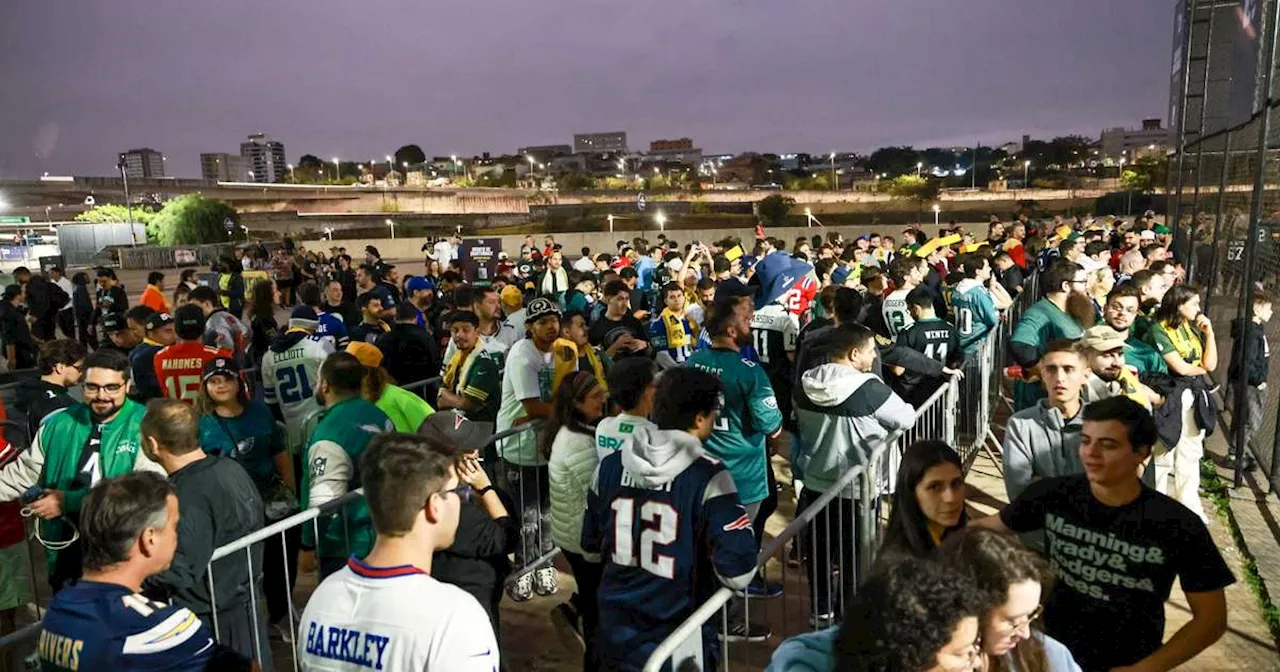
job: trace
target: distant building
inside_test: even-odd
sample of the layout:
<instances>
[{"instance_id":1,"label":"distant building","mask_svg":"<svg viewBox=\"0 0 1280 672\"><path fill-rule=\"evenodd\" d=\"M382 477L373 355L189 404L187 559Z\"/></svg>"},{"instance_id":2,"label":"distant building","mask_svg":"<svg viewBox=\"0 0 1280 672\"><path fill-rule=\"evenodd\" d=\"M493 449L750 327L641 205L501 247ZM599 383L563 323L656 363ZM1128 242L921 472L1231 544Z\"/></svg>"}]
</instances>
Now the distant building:
<instances>
[{"instance_id":1,"label":"distant building","mask_svg":"<svg viewBox=\"0 0 1280 672\"><path fill-rule=\"evenodd\" d=\"M278 141L271 140L263 133L258 133L248 136L247 142L242 142L240 146L240 155L245 161L250 181L266 183L271 182L283 182L287 173L287 166L283 144Z\"/></svg>"},{"instance_id":2,"label":"distant building","mask_svg":"<svg viewBox=\"0 0 1280 672\"><path fill-rule=\"evenodd\" d=\"M158 178L165 176L164 163L164 156L156 150L148 148L140 148L126 151L119 154L119 165L123 167L126 177L131 179Z\"/></svg>"},{"instance_id":3,"label":"distant building","mask_svg":"<svg viewBox=\"0 0 1280 672\"><path fill-rule=\"evenodd\" d=\"M557 145L528 146L519 148L518 153L521 156L532 156L540 162L546 162L554 157L561 156L566 156L573 153L573 149L570 145L564 144Z\"/></svg>"},{"instance_id":4,"label":"distant building","mask_svg":"<svg viewBox=\"0 0 1280 672\"><path fill-rule=\"evenodd\" d=\"M625 132L608 132L604 133L574 134L574 153L596 153L627 152L627 140Z\"/></svg>"},{"instance_id":5,"label":"distant building","mask_svg":"<svg viewBox=\"0 0 1280 672\"><path fill-rule=\"evenodd\" d=\"M1102 161L1109 164L1118 163L1121 158L1132 163L1143 158L1163 156L1171 146L1171 134L1169 129L1162 128L1161 119L1144 119L1140 129L1113 128L1102 131L1099 146Z\"/></svg>"},{"instance_id":6,"label":"distant building","mask_svg":"<svg viewBox=\"0 0 1280 672\"><path fill-rule=\"evenodd\" d=\"M693 141L688 137L672 140L663 139L650 141L650 152L663 152L681 150L689 150L694 148Z\"/></svg>"},{"instance_id":7,"label":"distant building","mask_svg":"<svg viewBox=\"0 0 1280 672\"><path fill-rule=\"evenodd\" d=\"M207 180L227 182L243 182L248 180L248 169L246 161L239 155L224 153L202 153L200 157L202 178Z\"/></svg>"}]
</instances>

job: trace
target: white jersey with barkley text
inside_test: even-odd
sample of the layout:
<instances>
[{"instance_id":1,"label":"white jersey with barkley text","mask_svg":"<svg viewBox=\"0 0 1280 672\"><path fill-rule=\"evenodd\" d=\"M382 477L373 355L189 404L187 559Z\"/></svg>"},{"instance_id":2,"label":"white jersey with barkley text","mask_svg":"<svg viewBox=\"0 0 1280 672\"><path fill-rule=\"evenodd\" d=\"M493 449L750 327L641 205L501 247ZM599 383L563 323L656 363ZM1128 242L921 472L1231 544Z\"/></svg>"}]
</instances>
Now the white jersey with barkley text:
<instances>
[{"instance_id":1,"label":"white jersey with barkley text","mask_svg":"<svg viewBox=\"0 0 1280 672\"><path fill-rule=\"evenodd\" d=\"M303 612L296 646L301 669L310 672L359 672L384 670L390 672L498 672L499 654L490 620L476 599L456 586L440 582L413 566L383 568L371 567L352 557L346 567L325 579L316 590Z\"/></svg>"},{"instance_id":2,"label":"white jersey with barkley text","mask_svg":"<svg viewBox=\"0 0 1280 672\"><path fill-rule=\"evenodd\" d=\"M274 345L265 352L261 365L264 399L268 404L278 405L284 418L287 434L286 441L290 450L297 450L308 438L300 429L308 425L308 418L319 411L320 407L314 395L320 381L319 369L324 360L335 351L333 339L306 335L282 351L276 351Z\"/></svg>"}]
</instances>

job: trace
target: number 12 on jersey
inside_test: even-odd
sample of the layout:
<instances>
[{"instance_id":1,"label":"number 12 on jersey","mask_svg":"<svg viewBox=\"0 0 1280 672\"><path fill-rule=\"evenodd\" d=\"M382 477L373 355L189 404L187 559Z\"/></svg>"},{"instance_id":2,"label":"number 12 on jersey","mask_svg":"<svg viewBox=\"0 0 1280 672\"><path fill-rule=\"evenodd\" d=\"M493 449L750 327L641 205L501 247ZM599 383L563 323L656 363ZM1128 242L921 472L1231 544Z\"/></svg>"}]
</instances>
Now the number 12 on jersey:
<instances>
[{"instance_id":1,"label":"number 12 on jersey","mask_svg":"<svg viewBox=\"0 0 1280 672\"><path fill-rule=\"evenodd\" d=\"M611 561L622 566L633 567L637 566L659 578L674 579L674 558L657 552L654 546L671 544L677 538L679 513L668 503L656 501L645 501L640 505L639 554L638 563L635 551L635 499L628 497L614 499L610 506L614 517L614 548Z\"/></svg>"}]
</instances>

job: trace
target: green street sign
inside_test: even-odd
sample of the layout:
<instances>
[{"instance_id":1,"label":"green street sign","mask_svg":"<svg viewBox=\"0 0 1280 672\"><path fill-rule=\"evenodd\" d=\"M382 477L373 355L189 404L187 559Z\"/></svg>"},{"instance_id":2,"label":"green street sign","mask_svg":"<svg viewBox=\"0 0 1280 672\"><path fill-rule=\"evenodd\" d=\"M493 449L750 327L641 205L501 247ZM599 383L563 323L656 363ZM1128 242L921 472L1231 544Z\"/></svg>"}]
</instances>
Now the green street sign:
<instances>
[{"instance_id":1,"label":"green street sign","mask_svg":"<svg viewBox=\"0 0 1280 672\"><path fill-rule=\"evenodd\" d=\"M27 224L31 222L30 217L26 216L0 216L0 224Z\"/></svg>"}]
</instances>

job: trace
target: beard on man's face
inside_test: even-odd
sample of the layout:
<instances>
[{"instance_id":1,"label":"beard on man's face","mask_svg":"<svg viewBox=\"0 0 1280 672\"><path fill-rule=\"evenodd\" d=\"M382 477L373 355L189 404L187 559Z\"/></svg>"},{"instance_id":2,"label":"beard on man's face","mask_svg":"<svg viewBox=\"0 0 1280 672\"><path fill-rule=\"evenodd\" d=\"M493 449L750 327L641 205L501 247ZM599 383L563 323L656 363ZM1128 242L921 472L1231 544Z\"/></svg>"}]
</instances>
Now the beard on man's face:
<instances>
[{"instance_id":1,"label":"beard on man's face","mask_svg":"<svg viewBox=\"0 0 1280 672\"><path fill-rule=\"evenodd\" d=\"M1073 291L1068 294L1066 304L1066 312L1079 324L1082 329L1087 329L1095 324L1097 318L1095 309L1092 300L1087 296Z\"/></svg>"}]
</instances>

